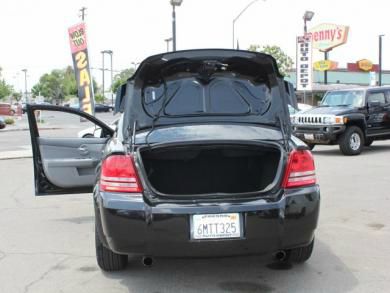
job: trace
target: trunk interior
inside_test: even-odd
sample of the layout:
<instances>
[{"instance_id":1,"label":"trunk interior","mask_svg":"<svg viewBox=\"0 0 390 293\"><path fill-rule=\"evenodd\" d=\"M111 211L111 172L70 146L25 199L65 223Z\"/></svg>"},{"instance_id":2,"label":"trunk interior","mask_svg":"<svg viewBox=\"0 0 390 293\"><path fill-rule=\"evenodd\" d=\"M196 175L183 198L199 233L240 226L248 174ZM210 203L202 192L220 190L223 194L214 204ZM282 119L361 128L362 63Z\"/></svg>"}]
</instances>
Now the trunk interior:
<instances>
[{"instance_id":1,"label":"trunk interior","mask_svg":"<svg viewBox=\"0 0 390 293\"><path fill-rule=\"evenodd\" d=\"M280 160L281 154L279 148L273 146L255 145L192 145L150 149L145 149L140 151L144 167L150 184L160 193L172 195L191 195L225 193L233 194L260 191L264 189L273 182L276 175Z\"/></svg>"}]
</instances>

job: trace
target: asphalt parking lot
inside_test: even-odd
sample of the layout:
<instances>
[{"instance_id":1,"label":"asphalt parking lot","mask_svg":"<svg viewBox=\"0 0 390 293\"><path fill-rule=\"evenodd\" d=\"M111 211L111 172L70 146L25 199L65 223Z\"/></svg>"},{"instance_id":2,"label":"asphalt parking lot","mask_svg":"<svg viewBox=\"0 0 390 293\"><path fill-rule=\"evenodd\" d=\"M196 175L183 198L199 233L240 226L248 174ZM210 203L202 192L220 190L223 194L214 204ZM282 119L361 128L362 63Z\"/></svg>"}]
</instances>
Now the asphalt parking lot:
<instances>
[{"instance_id":1,"label":"asphalt parking lot","mask_svg":"<svg viewBox=\"0 0 390 293\"><path fill-rule=\"evenodd\" d=\"M361 156L343 157L337 147L316 147L314 152L322 195L321 215L312 258L305 265L277 265L267 256L214 259L157 259L151 268L143 267L139 259L133 259L126 271L118 273L104 273L98 269L95 261L93 212L91 194L34 198L33 193L32 159L0 160L0 179L2 187L0 201L0 293L24 292L175 292L390 292L390 162L390 142L374 142L373 147L365 149Z\"/></svg>"}]
</instances>

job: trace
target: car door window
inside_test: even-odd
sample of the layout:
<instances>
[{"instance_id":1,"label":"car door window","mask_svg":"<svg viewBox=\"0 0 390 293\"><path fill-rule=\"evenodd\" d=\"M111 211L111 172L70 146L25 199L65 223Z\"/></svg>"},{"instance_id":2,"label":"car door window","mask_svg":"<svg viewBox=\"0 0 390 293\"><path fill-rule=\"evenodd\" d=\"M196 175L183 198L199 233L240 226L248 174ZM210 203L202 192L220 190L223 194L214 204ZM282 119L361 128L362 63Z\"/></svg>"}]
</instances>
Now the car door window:
<instances>
[{"instance_id":1,"label":"car door window","mask_svg":"<svg viewBox=\"0 0 390 293\"><path fill-rule=\"evenodd\" d=\"M81 118L78 116L71 113L61 112L57 111L43 110L35 110L34 113L36 118L38 131L40 137L49 138L86 138L92 137L99 138L103 135L100 127L97 126L89 120Z\"/></svg>"},{"instance_id":2,"label":"car door window","mask_svg":"<svg viewBox=\"0 0 390 293\"><path fill-rule=\"evenodd\" d=\"M378 102L382 105L386 104L385 93L383 92L375 92L373 93L369 93L368 98L367 100L369 104L373 102Z\"/></svg>"}]
</instances>

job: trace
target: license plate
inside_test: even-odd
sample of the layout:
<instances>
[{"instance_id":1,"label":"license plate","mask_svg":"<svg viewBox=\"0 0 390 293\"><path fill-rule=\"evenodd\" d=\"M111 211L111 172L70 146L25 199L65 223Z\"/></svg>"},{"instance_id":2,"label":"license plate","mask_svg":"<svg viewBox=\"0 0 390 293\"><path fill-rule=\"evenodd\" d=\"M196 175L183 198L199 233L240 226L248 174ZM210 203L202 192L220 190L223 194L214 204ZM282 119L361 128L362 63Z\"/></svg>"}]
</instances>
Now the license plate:
<instances>
[{"instance_id":1,"label":"license plate","mask_svg":"<svg viewBox=\"0 0 390 293\"><path fill-rule=\"evenodd\" d=\"M304 138L307 140L314 140L314 134L304 134Z\"/></svg>"},{"instance_id":2,"label":"license plate","mask_svg":"<svg viewBox=\"0 0 390 293\"><path fill-rule=\"evenodd\" d=\"M233 238L241 238L241 222L239 213L225 213L223 214L214 214L192 215L192 219L191 232L192 239L210 239Z\"/></svg>"}]
</instances>

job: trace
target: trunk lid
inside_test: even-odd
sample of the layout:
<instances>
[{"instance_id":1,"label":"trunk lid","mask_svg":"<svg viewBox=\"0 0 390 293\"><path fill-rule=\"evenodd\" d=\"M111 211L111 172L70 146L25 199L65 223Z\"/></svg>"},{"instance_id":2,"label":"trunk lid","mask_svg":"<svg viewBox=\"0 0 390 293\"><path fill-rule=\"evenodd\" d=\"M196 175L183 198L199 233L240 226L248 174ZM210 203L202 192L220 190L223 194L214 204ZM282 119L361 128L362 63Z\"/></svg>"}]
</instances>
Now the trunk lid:
<instances>
[{"instance_id":1,"label":"trunk lid","mask_svg":"<svg viewBox=\"0 0 390 293\"><path fill-rule=\"evenodd\" d=\"M129 137L133 133L142 130L153 130L163 126L182 124L223 123L262 125L278 128L286 140L290 135L290 121L287 107L288 99L283 78L279 72L274 58L265 54L254 52L236 50L214 49L179 51L152 56L143 61L127 85L127 108L124 121L125 137Z\"/></svg>"}]
</instances>

